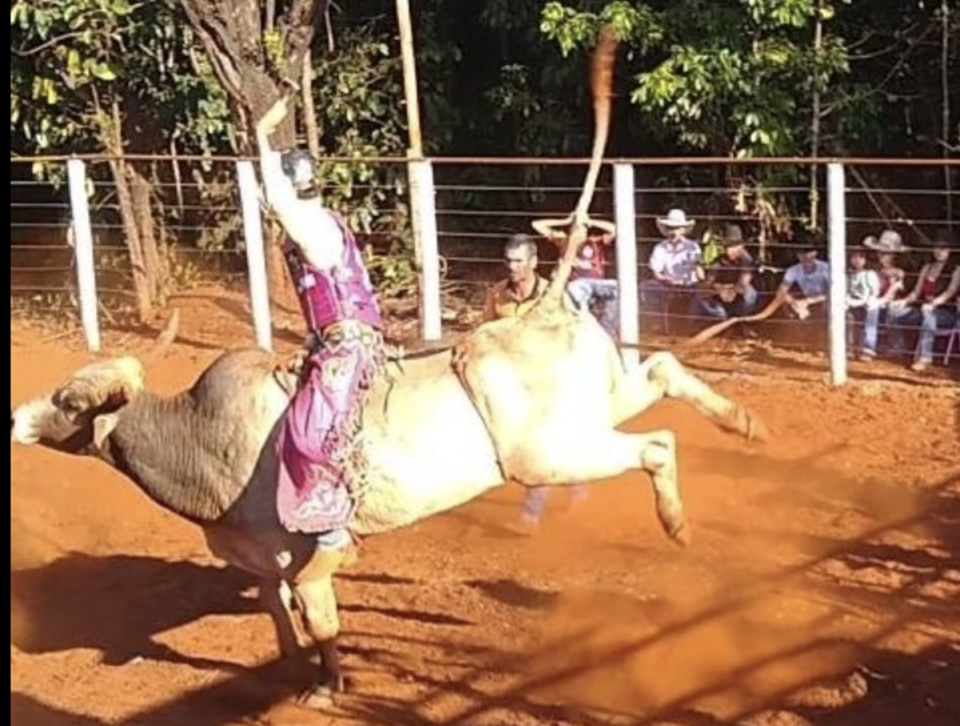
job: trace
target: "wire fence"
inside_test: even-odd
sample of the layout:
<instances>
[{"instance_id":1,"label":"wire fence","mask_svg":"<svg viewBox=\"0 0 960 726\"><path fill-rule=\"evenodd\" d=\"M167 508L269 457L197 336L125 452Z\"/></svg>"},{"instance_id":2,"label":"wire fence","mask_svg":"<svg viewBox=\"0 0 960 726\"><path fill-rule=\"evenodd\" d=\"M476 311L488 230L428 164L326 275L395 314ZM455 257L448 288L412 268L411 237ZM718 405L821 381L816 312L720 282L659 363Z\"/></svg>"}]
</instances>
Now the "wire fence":
<instances>
[{"instance_id":1,"label":"wire fence","mask_svg":"<svg viewBox=\"0 0 960 726\"><path fill-rule=\"evenodd\" d=\"M652 334L681 339L716 321L700 303L712 294L708 277L695 286L671 288L664 306L650 304L651 257L662 236L655 221L671 208L683 209L697 224L689 235L699 243L706 272L722 253L719 237L727 223L741 224L747 239L746 249L757 265L753 277L758 310L773 297L802 244L793 233L811 222L825 227L827 184L822 167L809 179L810 160L791 160L754 166L697 160L637 160L633 199L642 331L647 342ZM586 160L521 160L437 159L433 160L438 252L443 262L443 320L468 325L478 323L489 286L504 276L503 249L505 241L516 232L531 232L533 219L566 216L577 203ZM141 179L148 180L154 234L165 253L166 287L172 292L202 288L244 289L247 273L241 207L234 160L147 158L126 163ZM74 253L70 243L71 208L62 161L49 160L47 179L34 177L31 160L12 159L11 204L11 301L13 311L35 316L76 319L78 307ZM931 258L932 242L955 244L943 231L954 225L950 210L960 209L960 180L945 190L943 164L860 159L846 165L845 224L849 246L884 229L895 229L909 248L896 262L906 269L908 291ZM407 233L402 218L412 204L400 170L405 160L332 160L326 168L324 193L348 214L363 243L379 251L396 250L396 236ZM107 158L90 159L88 188L99 304L107 320L134 313L133 273L118 193ZM777 315L748 332L787 350L815 353L826 345L827 323L823 315L801 325L792 315ZM603 169L592 209L594 216L613 220L618 202L610 163ZM540 273L549 276L559 252L551 242L539 241ZM916 319L902 320L911 350L922 326ZM363 163L370 171L361 183L341 171ZM938 361L951 341L939 327L934 342ZM618 278L615 255L610 254L605 274ZM343 179L349 180L349 194L342 194Z\"/></svg>"}]
</instances>

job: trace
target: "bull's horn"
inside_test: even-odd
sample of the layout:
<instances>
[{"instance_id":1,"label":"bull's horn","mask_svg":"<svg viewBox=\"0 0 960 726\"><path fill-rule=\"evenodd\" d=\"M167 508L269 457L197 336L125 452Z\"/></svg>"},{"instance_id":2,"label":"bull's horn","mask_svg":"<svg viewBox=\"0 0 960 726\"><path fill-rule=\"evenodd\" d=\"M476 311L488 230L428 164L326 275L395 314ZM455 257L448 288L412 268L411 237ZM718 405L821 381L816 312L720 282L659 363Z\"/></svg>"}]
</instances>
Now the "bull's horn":
<instances>
[{"instance_id":1,"label":"bull's horn","mask_svg":"<svg viewBox=\"0 0 960 726\"><path fill-rule=\"evenodd\" d=\"M93 364L79 371L69 380L58 388L53 396L57 406L72 400L79 409L86 410L98 407L115 398L124 402L131 400L144 386L145 374L143 364L134 357L127 356Z\"/></svg>"},{"instance_id":2,"label":"bull's horn","mask_svg":"<svg viewBox=\"0 0 960 726\"><path fill-rule=\"evenodd\" d=\"M160 359L174 341L178 332L180 317L180 313L178 308L174 308L163 330L157 338L151 349L142 356L142 361L146 366Z\"/></svg>"}]
</instances>

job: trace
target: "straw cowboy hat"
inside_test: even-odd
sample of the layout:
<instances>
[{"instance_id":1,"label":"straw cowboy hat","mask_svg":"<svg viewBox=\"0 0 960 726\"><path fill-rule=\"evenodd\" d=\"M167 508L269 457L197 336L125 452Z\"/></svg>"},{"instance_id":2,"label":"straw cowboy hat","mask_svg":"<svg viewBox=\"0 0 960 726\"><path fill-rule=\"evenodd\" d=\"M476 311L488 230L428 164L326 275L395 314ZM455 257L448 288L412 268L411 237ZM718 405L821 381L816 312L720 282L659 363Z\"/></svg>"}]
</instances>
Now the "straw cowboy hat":
<instances>
[{"instance_id":1,"label":"straw cowboy hat","mask_svg":"<svg viewBox=\"0 0 960 726\"><path fill-rule=\"evenodd\" d=\"M695 220L688 219L684 211L681 209L674 208L669 210L666 217L657 218L656 224L661 233L664 234L671 230L682 229L689 232L695 225Z\"/></svg>"},{"instance_id":2,"label":"straw cowboy hat","mask_svg":"<svg viewBox=\"0 0 960 726\"><path fill-rule=\"evenodd\" d=\"M907 251L907 247L903 244L901 235L895 231L887 229L882 232L878 238L869 236L863 240L862 245L869 249L881 252L895 253Z\"/></svg>"}]
</instances>

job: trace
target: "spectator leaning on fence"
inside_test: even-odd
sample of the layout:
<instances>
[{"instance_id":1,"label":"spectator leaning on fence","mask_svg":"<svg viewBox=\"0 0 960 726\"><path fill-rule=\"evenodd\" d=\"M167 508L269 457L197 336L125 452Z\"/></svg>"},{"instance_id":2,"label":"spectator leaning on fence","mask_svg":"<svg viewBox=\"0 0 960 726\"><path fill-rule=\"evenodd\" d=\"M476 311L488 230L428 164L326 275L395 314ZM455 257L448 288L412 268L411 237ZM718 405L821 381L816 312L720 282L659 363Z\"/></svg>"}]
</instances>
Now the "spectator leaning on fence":
<instances>
[{"instance_id":1,"label":"spectator leaning on fence","mask_svg":"<svg viewBox=\"0 0 960 726\"><path fill-rule=\"evenodd\" d=\"M508 272L507 278L493 285L488 292L484 315L485 321L522 315L546 292L549 282L537 272L538 260L536 239L524 234L515 234L507 242L504 249L504 259ZM549 486L536 486L527 488L522 509L520 525L525 531L534 528L539 524L549 495ZM586 499L588 488L583 484L571 487L570 494L572 502L576 503Z\"/></svg>"},{"instance_id":2,"label":"spectator leaning on fence","mask_svg":"<svg viewBox=\"0 0 960 726\"><path fill-rule=\"evenodd\" d=\"M484 311L484 321L521 315L532 306L534 302L542 296L548 287L548 281L536 272L539 264L536 240L528 235L516 234L509 239L504 247L503 258L507 271L507 277L492 286L488 291Z\"/></svg>"},{"instance_id":3,"label":"spectator leaning on fence","mask_svg":"<svg viewBox=\"0 0 960 726\"><path fill-rule=\"evenodd\" d=\"M829 265L818 258L818 249L817 240L812 236L805 236L799 240L795 247L796 251L797 263L786 270L779 289L787 304L787 314L801 320L808 320L811 316L821 318L826 317L826 302L828 298L830 283L830 272Z\"/></svg>"},{"instance_id":4,"label":"spectator leaning on fence","mask_svg":"<svg viewBox=\"0 0 960 726\"><path fill-rule=\"evenodd\" d=\"M640 294L644 311L650 311L661 317L668 312L672 301L678 295L683 298L682 308L687 315L698 316L700 303L697 287L704 278L700 245L689 236L695 225L695 220L688 219L683 209L670 209L666 217L657 219L657 227L664 238L655 245L648 264L653 278L640 283Z\"/></svg>"},{"instance_id":5,"label":"spectator leaning on fence","mask_svg":"<svg viewBox=\"0 0 960 726\"><path fill-rule=\"evenodd\" d=\"M877 258L879 265L881 307L886 308L891 302L904 294L906 273L897 263L897 254L907 251L900 234L893 230L886 229L876 238L869 236L863 242L864 246L877 252Z\"/></svg>"},{"instance_id":6,"label":"spectator leaning on fence","mask_svg":"<svg viewBox=\"0 0 960 726\"><path fill-rule=\"evenodd\" d=\"M613 223L601 220L591 220L586 241L578 251L567 287L567 291L574 306L580 310L591 311L591 305L596 304L600 308L599 321L612 337L617 338L619 310L617 281L606 277L606 250L614 243L616 228ZM562 246L568 237L544 222L534 222L534 226L540 234Z\"/></svg>"},{"instance_id":7,"label":"spectator leaning on fence","mask_svg":"<svg viewBox=\"0 0 960 726\"><path fill-rule=\"evenodd\" d=\"M748 315L754 311L757 304L758 294L753 284L756 265L751 255L747 252L742 228L735 224L728 224L725 228L722 240L723 253L706 272L707 291L700 301L702 309L712 318L723 319Z\"/></svg>"},{"instance_id":8,"label":"spectator leaning on fence","mask_svg":"<svg viewBox=\"0 0 960 726\"><path fill-rule=\"evenodd\" d=\"M922 267L913 290L906 297L891 303L888 321L891 328L892 347L895 354L906 355L906 347L903 333L905 328L919 325L919 338L912 367L916 371L925 370L933 361L934 346L937 331L948 330L957 324L956 300L960 291L960 267L950 256L957 247L956 238L949 230L941 230L934 236L931 249L932 259Z\"/></svg>"},{"instance_id":9,"label":"spectator leaning on fence","mask_svg":"<svg viewBox=\"0 0 960 726\"><path fill-rule=\"evenodd\" d=\"M881 305L881 282L879 273L868 266L867 246L851 248L849 255L849 268L847 274L847 296L846 301L849 323L859 323L862 328L859 344L852 339L857 326L851 324L848 329L851 339L850 347L858 352L860 358L869 360L876 357Z\"/></svg>"}]
</instances>

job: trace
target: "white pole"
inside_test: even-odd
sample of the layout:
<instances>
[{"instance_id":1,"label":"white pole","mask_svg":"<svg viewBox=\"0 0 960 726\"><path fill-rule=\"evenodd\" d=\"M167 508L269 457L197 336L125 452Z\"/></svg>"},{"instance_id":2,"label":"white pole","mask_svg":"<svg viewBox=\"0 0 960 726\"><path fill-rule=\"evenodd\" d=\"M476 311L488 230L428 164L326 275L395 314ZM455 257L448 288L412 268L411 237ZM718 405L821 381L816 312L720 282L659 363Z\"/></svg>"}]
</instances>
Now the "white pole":
<instances>
[{"instance_id":1,"label":"white pole","mask_svg":"<svg viewBox=\"0 0 960 726\"><path fill-rule=\"evenodd\" d=\"M269 351L272 347L271 319L260 206L257 182L252 162L240 159L237 163L237 173L240 190L241 203L248 271L250 298L257 345Z\"/></svg>"},{"instance_id":2,"label":"white pole","mask_svg":"<svg viewBox=\"0 0 960 726\"><path fill-rule=\"evenodd\" d=\"M81 160L74 158L68 160L67 165L72 215L72 228L79 292L81 319L89 352L100 352L101 342L98 319L98 308L92 232L86 189L85 163Z\"/></svg>"},{"instance_id":3,"label":"white pole","mask_svg":"<svg viewBox=\"0 0 960 726\"><path fill-rule=\"evenodd\" d=\"M427 160L413 160L409 162L418 183L413 187L418 192L418 198L411 198L413 214L417 216L421 235L420 298L421 333L423 341L432 341L441 340L442 334L440 281L440 269L434 180L432 164Z\"/></svg>"},{"instance_id":4,"label":"white pole","mask_svg":"<svg viewBox=\"0 0 960 726\"><path fill-rule=\"evenodd\" d=\"M615 220L617 235L615 249L618 272L619 324L621 342L630 347L624 349L623 358L631 372L639 367L640 358L638 349L639 341L639 307L637 245L635 205L635 182L633 165L626 163L614 163Z\"/></svg>"},{"instance_id":5,"label":"white pole","mask_svg":"<svg viewBox=\"0 0 960 726\"><path fill-rule=\"evenodd\" d=\"M414 36L410 13L409 0L395 0L400 42L405 105L408 128L409 142L407 157L411 160L423 160L423 149L414 42ZM423 232L420 228L418 216L413 208L411 217L415 259L415 263L418 268L422 265L423 251ZM417 174L412 164L408 162L407 169L411 200L415 205L420 197Z\"/></svg>"},{"instance_id":6,"label":"white pole","mask_svg":"<svg viewBox=\"0 0 960 726\"><path fill-rule=\"evenodd\" d=\"M829 333L830 379L833 386L843 386L847 380L846 320L846 247L845 172L843 164L839 162L830 162L827 167L828 209L828 235L830 278L829 313Z\"/></svg>"}]
</instances>

